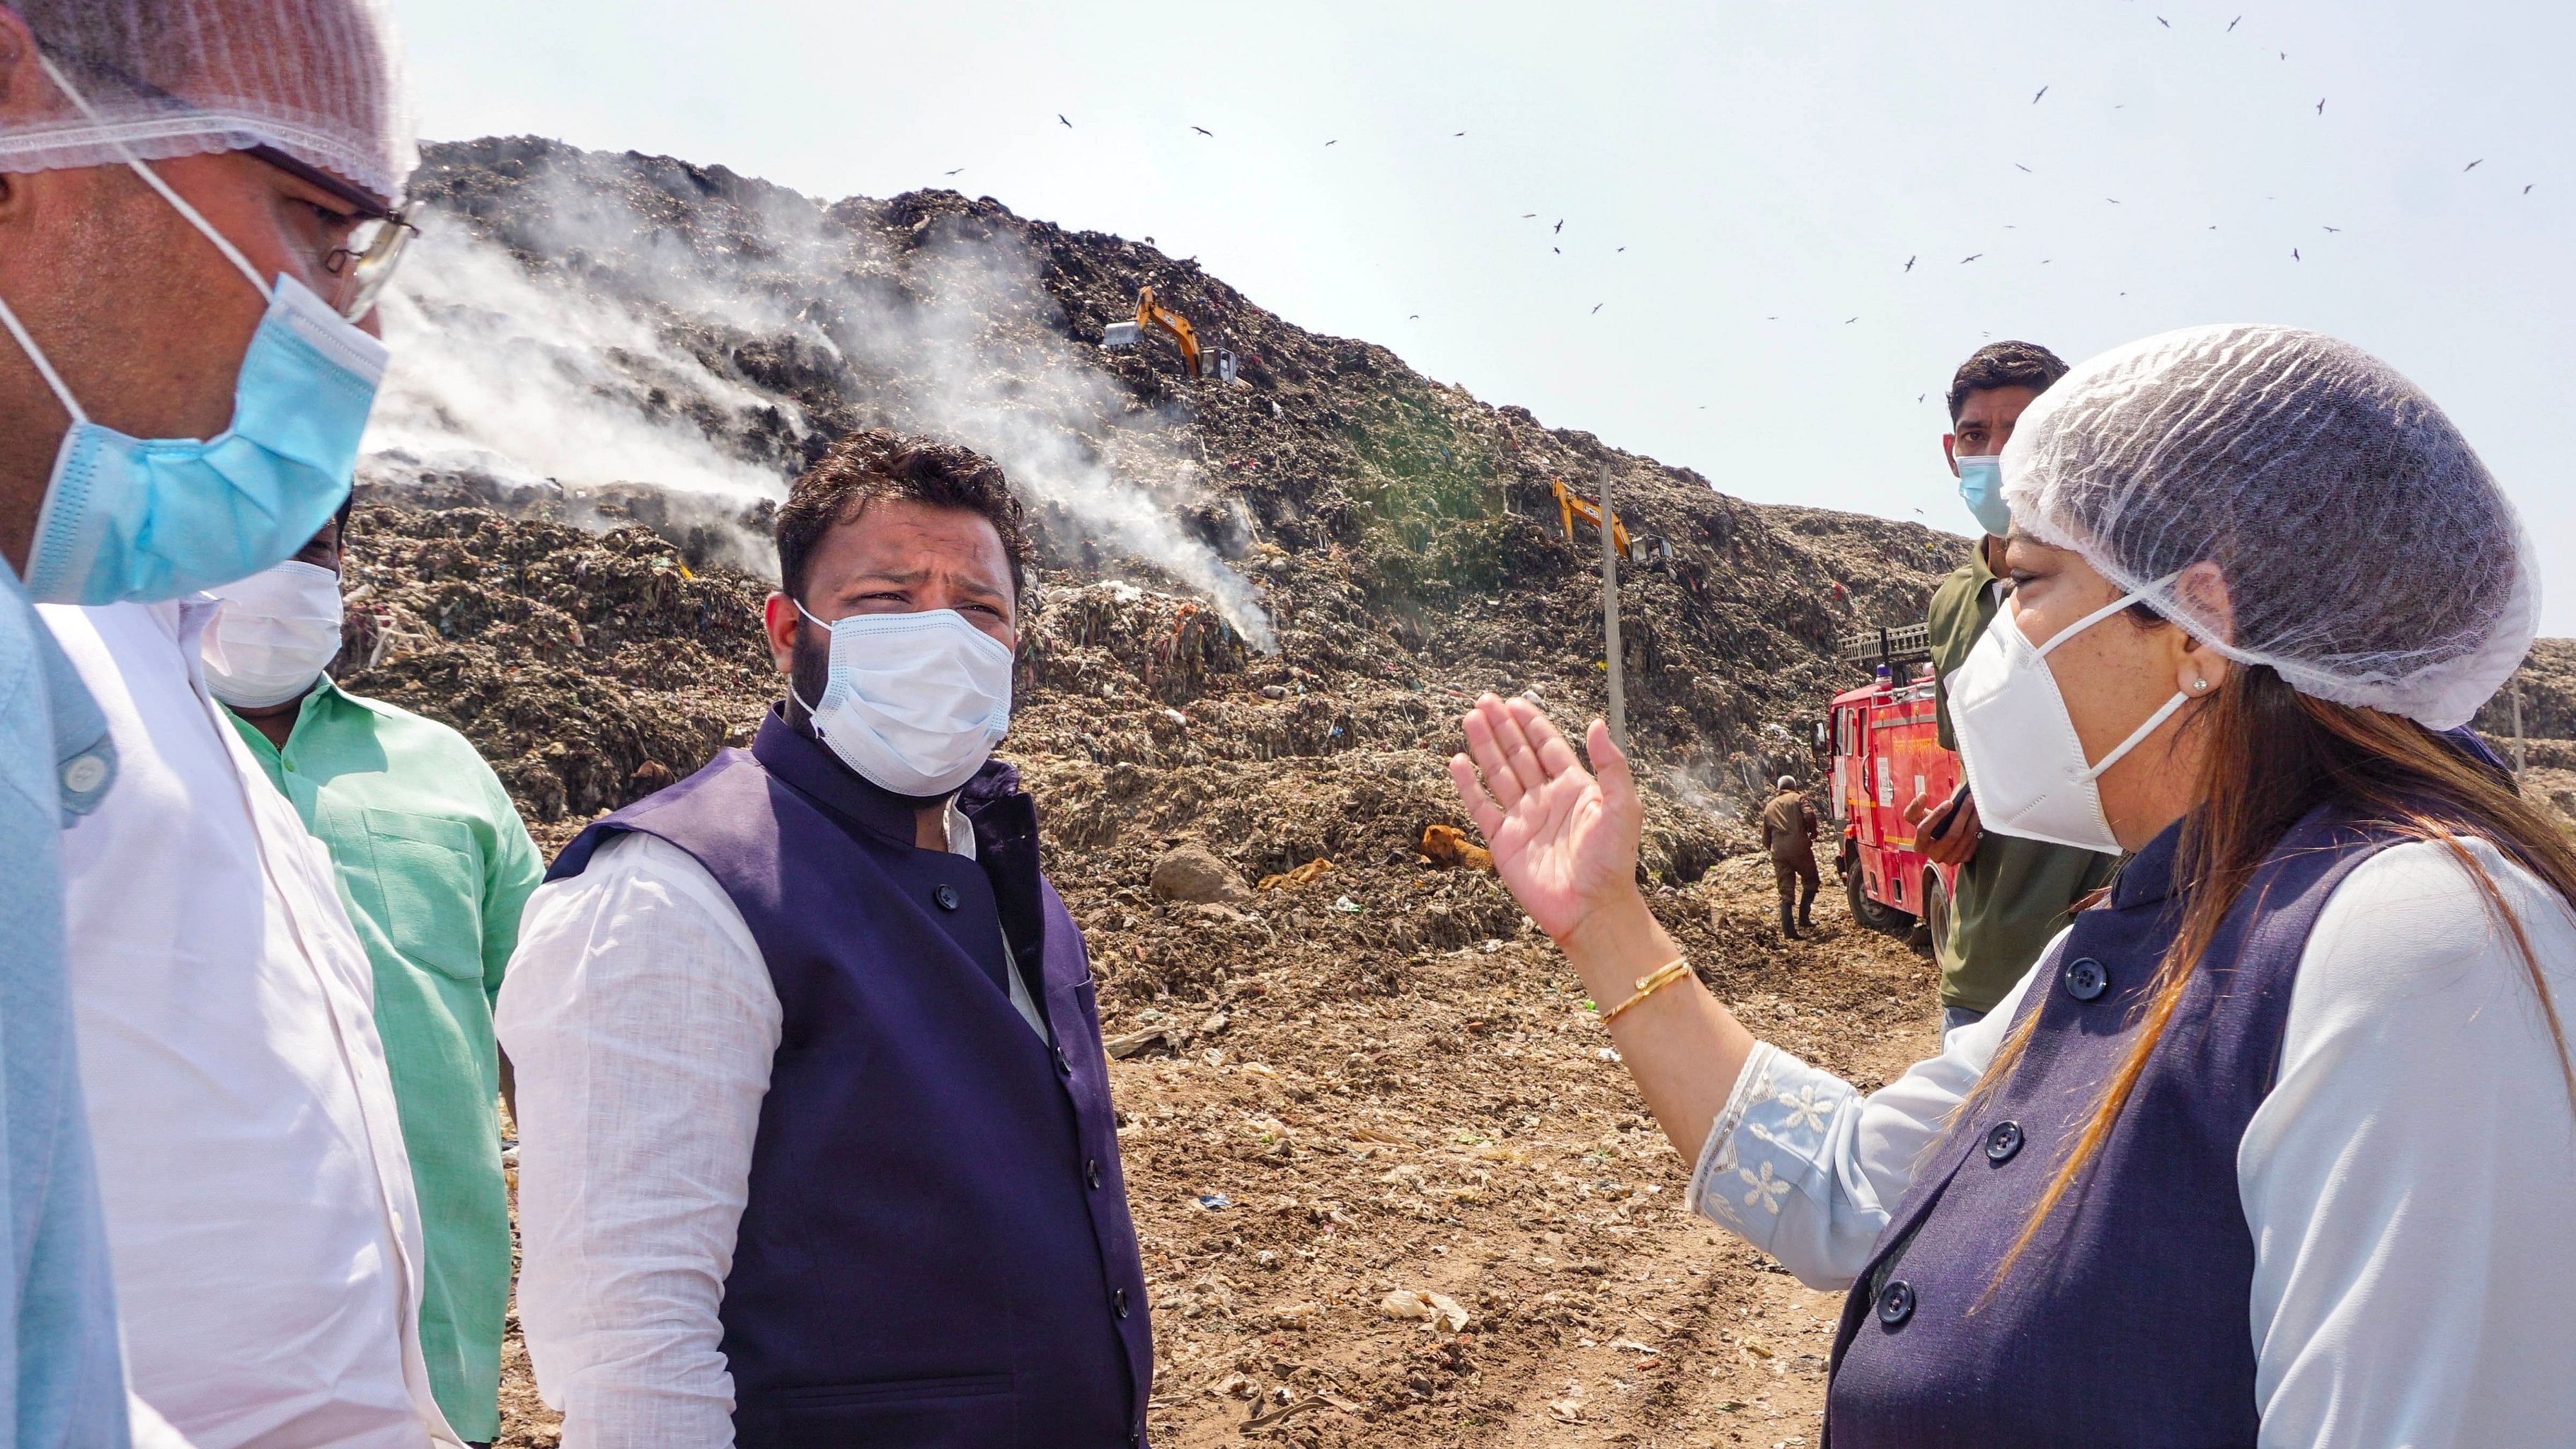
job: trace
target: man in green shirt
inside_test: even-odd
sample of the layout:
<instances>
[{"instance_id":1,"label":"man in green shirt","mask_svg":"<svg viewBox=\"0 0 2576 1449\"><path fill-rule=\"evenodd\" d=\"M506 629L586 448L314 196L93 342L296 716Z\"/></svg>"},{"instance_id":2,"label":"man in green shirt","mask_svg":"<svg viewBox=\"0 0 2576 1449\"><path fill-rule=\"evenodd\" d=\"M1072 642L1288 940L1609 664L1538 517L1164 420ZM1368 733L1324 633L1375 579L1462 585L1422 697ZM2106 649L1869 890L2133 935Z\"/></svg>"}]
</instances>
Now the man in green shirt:
<instances>
[{"instance_id":1,"label":"man in green shirt","mask_svg":"<svg viewBox=\"0 0 2576 1449\"><path fill-rule=\"evenodd\" d=\"M423 1221L425 1256L420 1335L435 1398L452 1427L469 1442L489 1442L498 1432L497 1386L512 1255L496 1096L502 1081L491 1014L526 901L543 868L522 821L493 771L457 731L394 706L342 692L324 672L340 645L339 563L349 510L342 514L289 562L213 592L225 601L202 645L208 688L226 704L246 745L332 857L345 906L373 965L375 1008Z\"/></svg>"},{"instance_id":2,"label":"man in green shirt","mask_svg":"<svg viewBox=\"0 0 2576 1449\"><path fill-rule=\"evenodd\" d=\"M2118 857L1981 831L1965 789L1954 817L1943 820L1944 801L1917 796L1906 817L1919 825L1931 819L1925 853L1936 862L1957 865L1948 939L1941 945L1944 1034L1985 1016L2028 970L2083 897L2109 881ZM1928 610L1929 645L1940 686L1936 693L1938 743L1957 749L1947 708L1946 682L1999 612L2011 584L2001 574L2009 515L2002 502L1996 460L2023 410L2068 369L2048 348L2011 340L1979 349L1956 373L1947 398L1953 429L1942 438L1944 453L1981 531L1969 558L1935 591Z\"/></svg>"}]
</instances>

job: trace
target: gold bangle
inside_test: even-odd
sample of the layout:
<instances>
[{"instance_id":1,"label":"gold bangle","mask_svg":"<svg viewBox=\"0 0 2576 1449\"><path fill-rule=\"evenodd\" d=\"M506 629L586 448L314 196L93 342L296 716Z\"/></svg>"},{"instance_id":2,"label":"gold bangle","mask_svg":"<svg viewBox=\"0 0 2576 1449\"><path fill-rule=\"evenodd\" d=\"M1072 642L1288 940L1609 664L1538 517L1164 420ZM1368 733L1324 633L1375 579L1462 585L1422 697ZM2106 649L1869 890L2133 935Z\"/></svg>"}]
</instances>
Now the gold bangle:
<instances>
[{"instance_id":1,"label":"gold bangle","mask_svg":"<svg viewBox=\"0 0 2576 1449\"><path fill-rule=\"evenodd\" d=\"M1678 958L1650 973L1637 979L1635 994L1601 1014L1600 1019L1605 1025L1665 987L1690 975L1687 957Z\"/></svg>"}]
</instances>

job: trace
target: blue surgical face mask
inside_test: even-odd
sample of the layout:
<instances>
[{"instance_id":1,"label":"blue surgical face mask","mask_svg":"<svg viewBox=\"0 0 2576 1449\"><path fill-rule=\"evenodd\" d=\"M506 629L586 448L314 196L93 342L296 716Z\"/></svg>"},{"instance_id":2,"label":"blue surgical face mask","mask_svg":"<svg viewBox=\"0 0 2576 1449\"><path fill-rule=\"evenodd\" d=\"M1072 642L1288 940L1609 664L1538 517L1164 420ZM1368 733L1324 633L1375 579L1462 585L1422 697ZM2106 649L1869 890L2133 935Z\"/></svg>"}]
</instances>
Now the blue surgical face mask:
<instances>
[{"instance_id":1,"label":"blue surgical face mask","mask_svg":"<svg viewBox=\"0 0 2576 1449\"><path fill-rule=\"evenodd\" d=\"M28 561L26 589L38 601L79 604L164 600L248 577L290 557L330 521L350 491L359 444L386 364L387 350L306 287L283 274L267 286L239 251L129 151L125 161L214 244L270 302L239 367L231 424L214 439L136 439L92 422L7 303L0 301L0 320L74 419L59 448ZM46 68L67 94L77 95L48 62Z\"/></svg>"},{"instance_id":2,"label":"blue surgical face mask","mask_svg":"<svg viewBox=\"0 0 2576 1449\"><path fill-rule=\"evenodd\" d=\"M1956 456L1959 494L1986 534L2004 538L2010 532L2011 516L2002 496L1998 456L1994 455Z\"/></svg>"}]
</instances>

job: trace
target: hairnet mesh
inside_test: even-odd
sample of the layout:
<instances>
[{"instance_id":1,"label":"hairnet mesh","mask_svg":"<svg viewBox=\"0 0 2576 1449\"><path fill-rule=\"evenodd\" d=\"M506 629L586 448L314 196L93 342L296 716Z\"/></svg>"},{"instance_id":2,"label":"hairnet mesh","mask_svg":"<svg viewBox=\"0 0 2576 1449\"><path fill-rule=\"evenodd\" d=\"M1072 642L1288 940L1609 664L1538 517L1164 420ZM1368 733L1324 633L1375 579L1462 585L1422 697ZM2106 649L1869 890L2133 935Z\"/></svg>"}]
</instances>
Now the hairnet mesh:
<instances>
[{"instance_id":1,"label":"hairnet mesh","mask_svg":"<svg viewBox=\"0 0 2576 1449\"><path fill-rule=\"evenodd\" d=\"M381 0L5 0L99 115L95 124L45 83L40 113L0 124L0 172L119 164L118 142L145 160L269 145L387 200L396 199L419 157L391 27Z\"/></svg>"},{"instance_id":2,"label":"hairnet mesh","mask_svg":"<svg viewBox=\"0 0 2576 1449\"><path fill-rule=\"evenodd\" d=\"M2335 339L2286 327L2231 323L2151 336L2086 361L2038 398L2021 417L2001 457L2004 494L2017 527L2044 543L2068 549L2230 658L2271 667L2296 689L2327 700L2399 714L2439 730L2463 724L2515 670L2537 632L2537 562L2512 507L2458 429L2418 388L2369 353ZM2203 560L2214 564L2226 587L2223 603L2171 578Z\"/></svg>"}]
</instances>

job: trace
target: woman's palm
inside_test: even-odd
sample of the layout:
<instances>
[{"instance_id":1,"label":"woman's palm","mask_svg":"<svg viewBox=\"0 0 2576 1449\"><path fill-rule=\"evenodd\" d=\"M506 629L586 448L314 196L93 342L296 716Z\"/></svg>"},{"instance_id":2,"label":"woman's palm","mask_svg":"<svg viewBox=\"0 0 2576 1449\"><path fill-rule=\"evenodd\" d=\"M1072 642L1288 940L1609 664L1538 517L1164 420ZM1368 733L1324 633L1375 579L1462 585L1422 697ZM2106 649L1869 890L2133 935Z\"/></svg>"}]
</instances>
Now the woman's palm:
<instances>
[{"instance_id":1,"label":"woman's palm","mask_svg":"<svg viewBox=\"0 0 2576 1449\"><path fill-rule=\"evenodd\" d=\"M1625 761L1596 722L1587 743L1602 776L1596 780L1575 762L1570 744L1531 706L1516 700L1508 718L1487 714L1482 728L1469 727L1473 772L1464 757L1452 763L1463 800L1490 844L1499 876L1541 930L1560 938L1593 909L1633 886L1641 821L1637 797Z\"/></svg>"}]
</instances>

